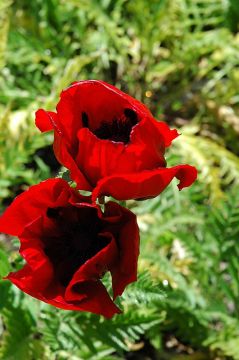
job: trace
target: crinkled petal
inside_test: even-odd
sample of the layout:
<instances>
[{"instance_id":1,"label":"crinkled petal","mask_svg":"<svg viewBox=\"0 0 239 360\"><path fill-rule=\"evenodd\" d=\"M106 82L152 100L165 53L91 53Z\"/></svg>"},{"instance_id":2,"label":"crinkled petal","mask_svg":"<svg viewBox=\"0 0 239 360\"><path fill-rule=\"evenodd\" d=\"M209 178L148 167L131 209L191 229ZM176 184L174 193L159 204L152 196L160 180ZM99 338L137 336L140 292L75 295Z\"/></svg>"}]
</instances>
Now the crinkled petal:
<instances>
[{"instance_id":1,"label":"crinkled petal","mask_svg":"<svg viewBox=\"0 0 239 360\"><path fill-rule=\"evenodd\" d=\"M102 283L99 280L110 267L117 261L118 251L116 243L111 234L107 233L105 234L101 234L101 236L109 238L109 244L82 265L74 275L65 292L65 299L69 302L79 303L81 307L84 306L84 310L88 310L97 313L99 313L107 317L112 317L114 313L119 313L120 311L113 302Z\"/></svg>"},{"instance_id":2,"label":"crinkled petal","mask_svg":"<svg viewBox=\"0 0 239 360\"><path fill-rule=\"evenodd\" d=\"M96 185L97 181L107 176L119 174L132 173L147 169L153 168L161 166L165 166L164 153L164 143L163 139L159 134L155 140L151 135L156 131L152 129L152 134L148 133L147 142L144 136L138 138L142 141L137 141L137 137L133 136L133 141L125 146L125 144L108 140L103 140L96 137L96 136L86 128L80 130L78 134L79 144L79 150L75 160L76 163L86 177L91 181L92 185ZM135 127L142 130L135 130L135 134L147 132L147 123L145 123L146 129L141 123ZM151 146L147 145L150 140ZM72 165L70 169L74 169ZM161 139L161 146L160 143L160 137Z\"/></svg>"},{"instance_id":3,"label":"crinkled petal","mask_svg":"<svg viewBox=\"0 0 239 360\"><path fill-rule=\"evenodd\" d=\"M114 303L110 297L106 289L102 283L98 280L89 280L85 281L78 281L74 287L74 295L71 301L71 297L69 291L65 297L68 303L71 303L79 307L78 309L82 311L88 311L105 316L105 317L110 318L117 313L121 313L121 311ZM78 301L76 295L78 293Z\"/></svg>"},{"instance_id":4,"label":"crinkled petal","mask_svg":"<svg viewBox=\"0 0 239 360\"><path fill-rule=\"evenodd\" d=\"M123 143L119 143L107 140L103 140L99 139L91 132L87 129L81 129L78 134L79 142L79 150L76 159L77 164L81 169L84 174L86 174L93 184L97 183L98 179L109 175L116 172L120 172L119 173L131 170L132 166L135 167L134 154L128 155L127 161L123 161L127 159L125 155L126 148Z\"/></svg>"},{"instance_id":5,"label":"crinkled petal","mask_svg":"<svg viewBox=\"0 0 239 360\"><path fill-rule=\"evenodd\" d=\"M172 141L179 135L176 129L171 130L167 124L163 122L159 122L152 117L145 117L132 129L130 138L131 142L137 144L137 143L142 144L142 143L147 144L150 149L152 153L156 152L158 156L163 155L165 151L165 147L170 146Z\"/></svg>"},{"instance_id":6,"label":"crinkled petal","mask_svg":"<svg viewBox=\"0 0 239 360\"><path fill-rule=\"evenodd\" d=\"M101 314L106 317L110 318L115 314L121 312L111 299L106 290L97 277L105 265L102 261L107 263L107 256L98 256L95 260L98 264L90 264L91 260L87 261L85 268L83 272L86 280L71 282L72 291L65 290L54 277L54 271L52 265L42 249L42 244L39 238L39 226L42 219L37 219L34 223L30 224L24 231L22 235L20 253L28 263L19 271L10 273L6 278L26 293L40 300L57 307L68 310L83 311L89 311L94 313ZM108 261L113 261L115 256L109 248ZM92 274L96 265L98 266L97 270L97 274Z\"/></svg>"},{"instance_id":7,"label":"crinkled petal","mask_svg":"<svg viewBox=\"0 0 239 360\"><path fill-rule=\"evenodd\" d=\"M55 132L54 140L53 149L54 147L54 152L58 161L70 171L71 179L77 183L79 189L88 191L92 190L92 186L91 184L83 173L77 165L74 158L70 153L64 137L60 136L56 133Z\"/></svg>"},{"instance_id":8,"label":"crinkled petal","mask_svg":"<svg viewBox=\"0 0 239 360\"><path fill-rule=\"evenodd\" d=\"M121 116L124 109L129 108L133 109L137 114L139 118L147 116L152 116L150 112L142 103L125 93L111 85L99 80L88 80L76 82L61 93L61 99L57 106L57 112L59 116L59 123L68 139L72 139L79 129L83 127L82 121L82 113L85 112L89 119L89 128L94 131L104 121L112 121L113 119Z\"/></svg>"},{"instance_id":9,"label":"crinkled petal","mask_svg":"<svg viewBox=\"0 0 239 360\"><path fill-rule=\"evenodd\" d=\"M35 117L35 122L37 127L38 127L41 132L46 132L54 129L56 125L57 119L56 120L57 114L55 113L50 111L46 111L42 109L40 109L36 112Z\"/></svg>"},{"instance_id":10,"label":"crinkled petal","mask_svg":"<svg viewBox=\"0 0 239 360\"><path fill-rule=\"evenodd\" d=\"M13 283L23 291L29 293L35 297L43 293L54 280L54 272L53 267L49 259L45 254L43 250L43 245L40 239L40 235L42 231L43 222L43 218L39 217L27 226L22 233L22 237L20 238L21 246L19 251L27 263L20 271L14 272L9 273L6 279L10 280Z\"/></svg>"},{"instance_id":11,"label":"crinkled petal","mask_svg":"<svg viewBox=\"0 0 239 360\"><path fill-rule=\"evenodd\" d=\"M113 175L102 179L98 183L92 194L92 200L95 201L99 197L106 195L111 196L118 200L139 199L150 198L159 195L168 185L172 180L175 177L181 181L178 185L179 190L192 184L197 179L197 171L195 167L188 165L179 165L171 168L162 168L144 171L137 173L121 175Z\"/></svg>"},{"instance_id":12,"label":"crinkled petal","mask_svg":"<svg viewBox=\"0 0 239 360\"><path fill-rule=\"evenodd\" d=\"M159 121L161 122L156 121L156 125L158 129L162 135L164 139L165 147L169 147L174 139L178 137L179 135L178 131L175 129L170 129L168 125L164 122Z\"/></svg>"},{"instance_id":13,"label":"crinkled petal","mask_svg":"<svg viewBox=\"0 0 239 360\"><path fill-rule=\"evenodd\" d=\"M137 265L139 253L139 229L137 223L136 216L129 210L114 202L109 201L105 206L104 216L102 218L105 224L105 231L109 230L100 236L107 237L110 241L108 245L92 258L85 263L76 273L68 287L69 293L70 294L75 283L80 280L96 279L100 277L108 270L111 272L112 278L112 283L114 299L118 296L122 294L127 285L137 280ZM113 236L118 239L116 242ZM73 292L71 296L75 296Z\"/></svg>"},{"instance_id":14,"label":"crinkled petal","mask_svg":"<svg viewBox=\"0 0 239 360\"><path fill-rule=\"evenodd\" d=\"M30 223L44 213L48 207L62 206L66 204L71 194L70 189L66 181L59 179L49 179L31 187L27 190L15 198L11 205L6 210L0 218L0 232L1 232L17 236L22 232L25 226Z\"/></svg>"},{"instance_id":15,"label":"crinkled petal","mask_svg":"<svg viewBox=\"0 0 239 360\"><path fill-rule=\"evenodd\" d=\"M72 279L67 288L67 296L71 298L71 301L74 297L74 293L72 293L72 289L78 282L92 280L96 280L103 276L104 274L112 265L117 259L118 253L118 249L116 243L114 239L110 233L102 233L101 236L110 240L107 246L106 246L95 255L84 263L74 275Z\"/></svg>"},{"instance_id":16,"label":"crinkled petal","mask_svg":"<svg viewBox=\"0 0 239 360\"><path fill-rule=\"evenodd\" d=\"M115 104L113 100L113 105L118 105L116 103L123 100L127 101L127 105L132 105L132 107L139 115L143 117L148 116L153 116L149 110L146 106L136 99L125 93L119 89L112 85L100 80L82 80L84 81L75 82L67 89L64 91L70 91L75 93L81 87L83 90L83 86L87 87L89 92L93 95L100 96L100 101L106 101L111 104L109 100L108 96L115 96Z\"/></svg>"},{"instance_id":17,"label":"crinkled petal","mask_svg":"<svg viewBox=\"0 0 239 360\"><path fill-rule=\"evenodd\" d=\"M118 296L122 294L126 286L131 283L137 280L137 265L139 253L139 230L136 217L131 211L127 209L122 207L114 202L108 202L106 205L106 216L105 220L106 220L112 224L112 232L114 224L118 233L118 237L117 242L119 250L118 258L112 265L110 269L112 276L112 285L113 289L114 299ZM108 212L111 216L107 217Z\"/></svg>"},{"instance_id":18,"label":"crinkled petal","mask_svg":"<svg viewBox=\"0 0 239 360\"><path fill-rule=\"evenodd\" d=\"M65 299L65 288L57 284L51 284L45 289L41 288L39 284L34 284L39 280L35 277L35 273L33 273L28 265L25 265L24 268L15 273L11 273L5 278L12 282L16 286L27 294L46 303L65 310L82 311L89 311L95 313L104 315L106 317L110 318L115 314L121 312L110 298L105 288L99 281L85 282L79 283L77 286L77 291L79 294L79 301L69 301Z\"/></svg>"}]
</instances>

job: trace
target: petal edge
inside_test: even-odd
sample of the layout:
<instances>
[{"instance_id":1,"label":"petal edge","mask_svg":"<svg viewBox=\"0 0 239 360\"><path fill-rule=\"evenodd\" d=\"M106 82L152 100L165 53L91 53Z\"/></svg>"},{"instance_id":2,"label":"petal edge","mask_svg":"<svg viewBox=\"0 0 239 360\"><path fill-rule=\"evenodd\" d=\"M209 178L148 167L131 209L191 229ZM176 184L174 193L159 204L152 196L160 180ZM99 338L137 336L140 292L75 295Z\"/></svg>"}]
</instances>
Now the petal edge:
<instances>
[{"instance_id":1,"label":"petal edge","mask_svg":"<svg viewBox=\"0 0 239 360\"><path fill-rule=\"evenodd\" d=\"M197 179L197 171L195 167L188 165L179 165L171 168L160 168L152 170L147 170L140 173L135 173L119 175L115 175L104 178L98 182L98 183L92 194L92 201L95 202L97 198L104 195L113 197L118 200L141 199L145 199L157 196L165 189L175 176L180 182L178 185L179 190L192 184Z\"/></svg>"}]
</instances>

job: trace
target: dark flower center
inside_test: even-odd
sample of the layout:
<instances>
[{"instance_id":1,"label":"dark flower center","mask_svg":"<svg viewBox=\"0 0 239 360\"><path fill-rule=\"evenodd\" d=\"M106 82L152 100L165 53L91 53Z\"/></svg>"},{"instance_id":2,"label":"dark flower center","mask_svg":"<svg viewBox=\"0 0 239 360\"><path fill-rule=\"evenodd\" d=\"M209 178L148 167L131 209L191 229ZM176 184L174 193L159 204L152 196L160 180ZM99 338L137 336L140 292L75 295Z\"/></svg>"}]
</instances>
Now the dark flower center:
<instances>
[{"instance_id":1,"label":"dark flower center","mask_svg":"<svg viewBox=\"0 0 239 360\"><path fill-rule=\"evenodd\" d=\"M100 126L100 127L93 131L93 132L98 138L111 140L117 142L122 142L126 144L130 142L130 134L132 129L138 122L138 118L136 113L133 109L126 108L123 115L119 118L114 118L111 122L107 121L103 121ZM82 126L90 129L90 124L88 116L86 112L82 112Z\"/></svg>"},{"instance_id":2,"label":"dark flower center","mask_svg":"<svg viewBox=\"0 0 239 360\"><path fill-rule=\"evenodd\" d=\"M72 206L62 208L48 208L47 215L56 224L56 229L52 235L46 234L45 235L42 240L44 244L44 251L53 265L56 277L62 285L66 287L68 285L74 274L85 262L96 254L108 244L109 240L99 236L99 233L102 229L102 224L97 215L96 209L85 207L87 208L76 208Z\"/></svg>"}]
</instances>

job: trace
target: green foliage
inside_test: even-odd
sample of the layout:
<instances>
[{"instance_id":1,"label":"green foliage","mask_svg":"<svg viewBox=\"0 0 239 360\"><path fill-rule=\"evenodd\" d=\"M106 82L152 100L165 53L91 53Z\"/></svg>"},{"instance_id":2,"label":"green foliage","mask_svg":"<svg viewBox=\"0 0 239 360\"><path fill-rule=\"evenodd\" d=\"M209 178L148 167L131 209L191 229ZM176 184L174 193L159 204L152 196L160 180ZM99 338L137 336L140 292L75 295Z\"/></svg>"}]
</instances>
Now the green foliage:
<instances>
[{"instance_id":1,"label":"green foliage","mask_svg":"<svg viewBox=\"0 0 239 360\"><path fill-rule=\"evenodd\" d=\"M8 257L5 251L0 247L0 278L2 278L2 277L7 275L10 271L11 268L10 265L8 258Z\"/></svg>"},{"instance_id":2,"label":"green foliage","mask_svg":"<svg viewBox=\"0 0 239 360\"><path fill-rule=\"evenodd\" d=\"M209 138L200 136L195 136L198 127L193 128L187 127L183 127L183 134L180 138L181 141L176 141L173 151L176 156L171 162L177 164L181 158L186 162L193 163L199 171L200 175L200 180L209 187L208 195L211 202L216 204L220 199L224 197L224 190L234 186L238 186L239 182L239 160L238 156L227 149L221 144ZM179 153L181 157L178 157Z\"/></svg>"},{"instance_id":3,"label":"green foliage","mask_svg":"<svg viewBox=\"0 0 239 360\"><path fill-rule=\"evenodd\" d=\"M119 305L125 312L109 321L91 314L61 311L49 306L43 306L39 309L37 300L29 300L28 296L11 289L3 305L3 320L7 329L2 340L4 354L15 348L11 341L21 335L22 354L40 351L50 359L56 356L63 359L104 359L117 353L122 356L124 351L129 350L134 342L140 341L142 335L146 336L153 344L158 337L160 343L164 333L173 333L181 342L197 349L209 349L218 355L231 356L237 360L238 351L238 270L238 252L237 245L239 214L238 206L239 200L238 193L231 193L226 201L221 201L220 206L214 207L190 201L201 191L200 184L178 195L175 191L174 183L160 197L144 203L131 202L131 207L137 212L141 229L142 245L139 269L149 268L148 272L140 270L139 280L127 288L120 301ZM22 329L16 334L11 330L11 326ZM13 308L11 297L16 299ZM27 318L22 320L22 311ZM184 216L180 215L185 207ZM194 219L192 212L197 214ZM176 217L180 221L173 221Z\"/></svg>"},{"instance_id":4,"label":"green foliage","mask_svg":"<svg viewBox=\"0 0 239 360\"><path fill-rule=\"evenodd\" d=\"M34 126L33 118L29 114L29 110L18 112L11 112L8 108L5 113L0 118L0 190L0 200L7 198L13 194L17 188L23 190L25 185L32 185L36 183L40 180L48 178L51 175L49 169L35 153L36 150L48 144L52 139L52 134L45 136L40 134L40 133ZM35 160L35 169L27 167L27 165L31 160Z\"/></svg>"},{"instance_id":5,"label":"green foliage","mask_svg":"<svg viewBox=\"0 0 239 360\"><path fill-rule=\"evenodd\" d=\"M161 195L161 199L153 199L151 206L155 207L155 212L151 211L150 216L145 216L143 204L139 208L139 218L143 234L143 252L144 256L143 265L151 269L153 275L162 280L166 285L164 290L166 297L161 306L165 308L167 313L166 321L163 325L167 329L177 334L179 338L196 346L210 346L211 350L216 350L220 353L238 359L238 274L239 270L238 261L238 248L237 244L239 228L239 201L238 192L234 190L216 207L194 203L193 207L189 202L190 198L186 192L182 193L178 202L172 186ZM194 219L191 213L197 214L197 220ZM183 210L184 214L183 221L180 221ZM195 186L189 192L196 192ZM171 203L176 204L173 209ZM183 209L188 209L188 214ZM171 221L178 218L179 221Z\"/></svg>"},{"instance_id":6,"label":"green foliage","mask_svg":"<svg viewBox=\"0 0 239 360\"><path fill-rule=\"evenodd\" d=\"M125 307L125 312L120 316L115 317L111 320L104 319L99 316L91 314L66 311L65 312L49 306L42 306L40 310L36 300L29 300L27 296L20 294L19 291L11 290L3 305L2 319L6 328L1 341L1 355L3 359L15 359L16 357L20 359L29 359L33 358L42 359L47 354L48 358L52 359L56 356L65 359L80 359L84 358L105 359L106 354L110 355L116 351L120 354L129 349L130 344L139 340L141 336L150 330L158 328L158 325L165 319L165 314L156 312L157 309L156 304L162 302L162 293L160 288L152 287L152 282L146 273L140 276L139 281L139 286L134 285L130 287L126 294L121 300L121 306ZM142 300L148 306L148 310L141 308ZM13 307L11 297L17 299ZM155 304L154 310L151 304Z\"/></svg>"},{"instance_id":7,"label":"green foliage","mask_svg":"<svg viewBox=\"0 0 239 360\"><path fill-rule=\"evenodd\" d=\"M42 343L37 338L36 328L34 326L34 320L30 317L30 313L22 309L17 309L11 308L4 311L3 314L5 326L6 326L8 331L3 335L2 345L0 354L2 359L11 360L15 360L16 358L20 360L31 359L35 358L38 359L44 359L44 347Z\"/></svg>"}]
</instances>

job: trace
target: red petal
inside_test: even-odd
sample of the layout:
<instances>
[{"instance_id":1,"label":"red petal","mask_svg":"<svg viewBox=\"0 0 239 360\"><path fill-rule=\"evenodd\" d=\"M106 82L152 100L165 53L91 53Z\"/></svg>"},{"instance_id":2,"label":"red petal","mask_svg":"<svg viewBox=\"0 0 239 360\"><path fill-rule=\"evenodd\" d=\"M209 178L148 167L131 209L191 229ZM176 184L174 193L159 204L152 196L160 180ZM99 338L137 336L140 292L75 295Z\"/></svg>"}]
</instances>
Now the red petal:
<instances>
[{"instance_id":1,"label":"red petal","mask_svg":"<svg viewBox=\"0 0 239 360\"><path fill-rule=\"evenodd\" d=\"M61 98L57 106L57 126L59 130L58 133L63 137L68 147L68 150L74 159L75 150L77 146L77 137L78 131L84 127L82 123L82 114L86 113L89 120L89 129L92 131L98 129L101 123L107 121L112 121L113 119L121 116L126 108L130 108L136 111L139 119L140 119L146 116L152 116L148 109L141 103L113 86L101 81L93 80L85 81L76 82L61 93Z\"/></svg>"},{"instance_id":2,"label":"red petal","mask_svg":"<svg viewBox=\"0 0 239 360\"><path fill-rule=\"evenodd\" d=\"M176 129L171 130L165 122L159 122L152 117L147 117L142 119L138 125L134 127L131 133L131 137L130 138L132 143L144 143L150 145L151 151L155 149L160 156L165 153L165 147L170 146L172 141L179 135Z\"/></svg>"},{"instance_id":3,"label":"red petal","mask_svg":"<svg viewBox=\"0 0 239 360\"><path fill-rule=\"evenodd\" d=\"M92 201L96 201L97 198L106 195L111 196L118 200L139 199L154 197L160 194L168 185L172 180L175 177L180 180L178 187L180 191L182 188L190 186L197 178L197 171L195 167L188 165L179 165L171 168L162 168L140 172L139 173L120 175L115 175L104 178L98 182L98 183L92 194Z\"/></svg>"},{"instance_id":4,"label":"red petal","mask_svg":"<svg viewBox=\"0 0 239 360\"><path fill-rule=\"evenodd\" d=\"M86 112L89 118L90 129L94 130L98 128L102 121L109 121L120 116L125 108L131 108L136 111L137 115L141 118L147 116L152 116L149 110L141 103L115 87L102 81L94 80L89 80L85 81L80 81L73 84L61 93L61 99L57 106L57 112L62 125L69 136L70 139L82 126L80 119L81 119L82 112Z\"/></svg>"},{"instance_id":5,"label":"red petal","mask_svg":"<svg viewBox=\"0 0 239 360\"><path fill-rule=\"evenodd\" d=\"M107 96L111 94L113 96L118 96L118 101L122 101L123 100L127 101L138 114L143 117L148 116L152 116L151 112L149 110L146 106L136 99L125 93L119 89L114 86L103 81L97 80L85 80L87 81L82 81L76 82L71 86L67 89L64 91L70 91L74 94L81 86L82 90L84 85L86 90L88 87L88 91L97 96L100 94L100 96L104 102L108 102L108 105L111 104L108 100Z\"/></svg>"},{"instance_id":6,"label":"red petal","mask_svg":"<svg viewBox=\"0 0 239 360\"><path fill-rule=\"evenodd\" d=\"M112 317L114 313L119 313L120 311L113 302L109 296L105 288L102 284L99 279L117 259L118 250L114 239L113 239L111 234L101 234L107 236L111 239L110 243L93 257L86 262L74 275L65 292L65 299L69 302L78 303L84 310L102 314L107 317Z\"/></svg>"},{"instance_id":7,"label":"red petal","mask_svg":"<svg viewBox=\"0 0 239 360\"><path fill-rule=\"evenodd\" d=\"M26 264L24 268L15 273L10 273L6 279L10 280L17 287L24 292L37 299L54 306L65 310L82 311L88 311L105 316L105 317L110 318L117 313L121 313L121 310L114 304L103 285L98 281L91 281L81 282L77 284L77 292L79 297L78 301L65 300L65 289L57 284L51 285L46 289L41 289L39 284L35 285L35 281L40 281L35 278L35 274L31 272L30 267Z\"/></svg>"},{"instance_id":8,"label":"red petal","mask_svg":"<svg viewBox=\"0 0 239 360\"><path fill-rule=\"evenodd\" d=\"M45 287L49 285L48 279L45 278L41 275L45 275L46 271L46 267L50 264L41 264L40 266L39 264L39 269L33 271L29 265L25 265L22 269L16 272L11 272L4 278L9 280L24 292L28 293L31 292L31 295L35 297L35 294L41 293L44 291ZM50 274L51 269L50 266L47 272ZM34 255L37 256L37 254Z\"/></svg>"},{"instance_id":9,"label":"red petal","mask_svg":"<svg viewBox=\"0 0 239 360\"><path fill-rule=\"evenodd\" d=\"M165 122L157 122L156 120L156 124L158 129L162 135L164 139L165 145L167 147L169 147L170 146L172 141L179 136L179 134L176 129L172 129L172 131Z\"/></svg>"},{"instance_id":10,"label":"red petal","mask_svg":"<svg viewBox=\"0 0 239 360\"><path fill-rule=\"evenodd\" d=\"M78 134L79 142L79 149L76 161L78 165L81 169L84 174L91 180L91 183L95 185L100 178L116 172L122 172L122 170L126 170L130 171L130 167L135 166L135 162L133 157L128 156L128 162L122 161L126 149L124 145L125 144L113 142L108 140L103 140L99 139L86 128L80 130Z\"/></svg>"},{"instance_id":11,"label":"red petal","mask_svg":"<svg viewBox=\"0 0 239 360\"><path fill-rule=\"evenodd\" d=\"M96 281L116 262L118 254L118 249L115 241L110 233L104 233L100 235L110 238L110 243L106 246L94 256L83 264L79 269L74 275L72 279L67 288L67 297L72 300L78 298L74 291L71 289L79 282L91 280Z\"/></svg>"},{"instance_id":12,"label":"red petal","mask_svg":"<svg viewBox=\"0 0 239 360\"><path fill-rule=\"evenodd\" d=\"M151 128L147 123L147 118L146 121L142 120L142 127L141 123L135 127L134 133L132 137L132 142L126 145L122 143L108 140L103 140L98 138L86 128L82 129L78 132L79 146L78 154L76 158L76 162L78 166L85 175L91 181L92 185L96 185L98 180L107 176L118 174L133 173L138 171L157 167L165 165L164 155L164 140L160 134L155 134L155 127ZM150 127L151 132L147 131Z\"/></svg>"},{"instance_id":13,"label":"red petal","mask_svg":"<svg viewBox=\"0 0 239 360\"><path fill-rule=\"evenodd\" d=\"M50 290L48 289L38 291L36 286L34 289L34 274L31 275L27 264L24 268L15 273L10 273L7 278L9 280L22 291L29 295L46 303L53 305L53 306L67 310L82 310L78 308L80 307L73 305L75 304L67 303L64 299L64 288L59 286L57 287L54 283L54 287L49 286Z\"/></svg>"},{"instance_id":14,"label":"red petal","mask_svg":"<svg viewBox=\"0 0 239 360\"><path fill-rule=\"evenodd\" d=\"M120 309L113 302L103 284L98 280L89 280L87 281L79 281L74 287L74 292L73 289L70 295L69 291L65 296L65 300L66 299L68 303L71 303L78 307L78 310L89 311L95 313L100 314L110 319L115 313L121 313Z\"/></svg>"},{"instance_id":15,"label":"red petal","mask_svg":"<svg viewBox=\"0 0 239 360\"><path fill-rule=\"evenodd\" d=\"M64 138L64 137L60 136L56 133L55 133L53 146L56 157L61 164L66 167L70 171L71 179L77 183L79 189L88 191L92 190L92 187L90 183L83 174L76 163L73 157L69 152L68 147Z\"/></svg>"},{"instance_id":16,"label":"red petal","mask_svg":"<svg viewBox=\"0 0 239 360\"><path fill-rule=\"evenodd\" d=\"M39 232L41 232L41 217L26 228L22 234L20 254L26 259L28 264L22 269L17 272L9 274L6 278L27 294L45 302L60 308L69 310L86 311L104 315L106 317L110 318L116 313L121 312L113 302L104 287L98 279L78 281L73 284L74 290L67 292L54 278L54 271L48 258L44 253L40 239ZM85 267L85 273L86 277L90 275L91 270L89 265L90 259ZM103 256L100 260L98 255L98 262L103 261L107 261ZM114 256L110 250L110 256Z\"/></svg>"},{"instance_id":17,"label":"red petal","mask_svg":"<svg viewBox=\"0 0 239 360\"><path fill-rule=\"evenodd\" d=\"M25 227L44 213L48 207L53 207L65 205L72 194L74 190L70 188L67 182L59 178L57 179L49 179L29 188L28 190L17 196L11 205L6 210L0 218L0 232L9 234L19 236Z\"/></svg>"},{"instance_id":18,"label":"red petal","mask_svg":"<svg viewBox=\"0 0 239 360\"><path fill-rule=\"evenodd\" d=\"M127 209L122 207L116 203L112 202L108 202L106 205L106 214L105 221L113 223L118 227L118 237L117 241L119 252L117 260L110 269L112 275L112 279L114 299L118 296L122 294L126 286L131 283L137 280L137 265L139 253L139 229L137 223L136 216L131 211ZM108 212L111 216L106 216Z\"/></svg>"},{"instance_id":19,"label":"red petal","mask_svg":"<svg viewBox=\"0 0 239 360\"><path fill-rule=\"evenodd\" d=\"M53 130L57 115L56 113L50 111L46 111L42 109L40 109L36 112L35 117L36 115L35 121L36 125L39 129L42 132L46 132L52 130Z\"/></svg>"},{"instance_id":20,"label":"red petal","mask_svg":"<svg viewBox=\"0 0 239 360\"><path fill-rule=\"evenodd\" d=\"M54 279L54 271L51 263L49 259L45 254L43 250L43 245L41 239L42 230L43 224L43 218L39 217L25 228L20 239L21 245L19 253L24 257L27 263L23 268L15 273L11 272L6 278L13 282L17 286L24 291L30 291L32 295L44 292L44 291Z\"/></svg>"}]
</instances>

